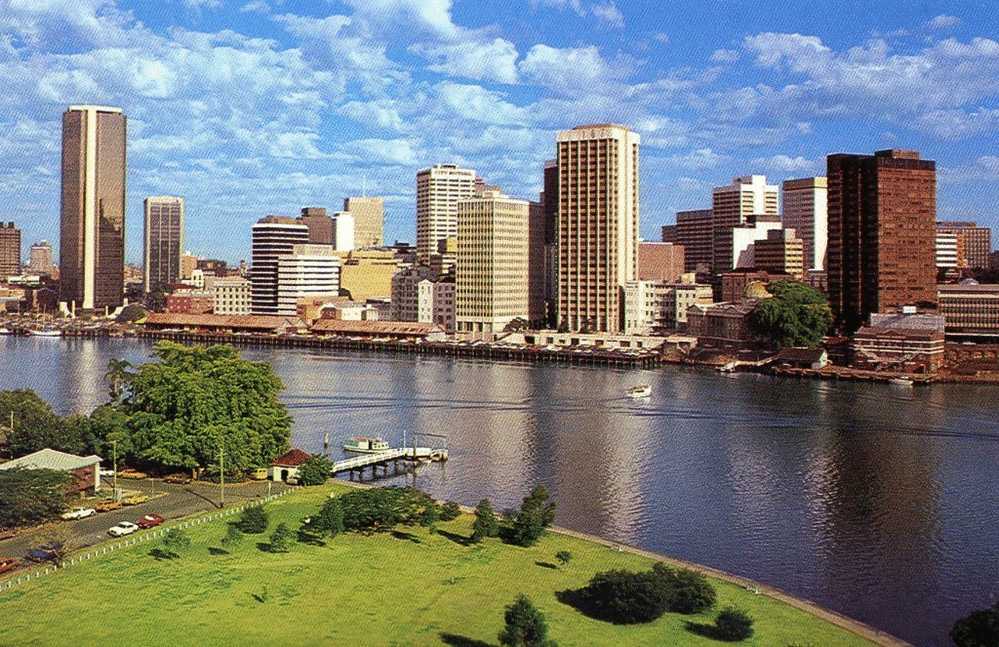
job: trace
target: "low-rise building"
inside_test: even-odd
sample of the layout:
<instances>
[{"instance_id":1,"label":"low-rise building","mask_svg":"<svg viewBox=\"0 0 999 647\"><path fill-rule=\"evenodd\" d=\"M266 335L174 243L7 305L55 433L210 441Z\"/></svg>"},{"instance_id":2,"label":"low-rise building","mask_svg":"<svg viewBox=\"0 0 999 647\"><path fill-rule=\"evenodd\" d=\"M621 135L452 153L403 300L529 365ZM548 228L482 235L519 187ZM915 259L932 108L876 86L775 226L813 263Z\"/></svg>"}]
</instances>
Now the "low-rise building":
<instances>
[{"instance_id":1,"label":"low-rise building","mask_svg":"<svg viewBox=\"0 0 999 647\"><path fill-rule=\"evenodd\" d=\"M249 315L251 311L251 301L252 289L250 280L236 276L215 279L213 286L213 313L219 315Z\"/></svg>"},{"instance_id":2,"label":"low-rise building","mask_svg":"<svg viewBox=\"0 0 999 647\"><path fill-rule=\"evenodd\" d=\"M755 296L746 292L753 283L759 283L765 286L772 282L795 280L790 275L774 273L750 268L742 268L721 274L721 302L736 303L748 298Z\"/></svg>"},{"instance_id":3,"label":"low-rise building","mask_svg":"<svg viewBox=\"0 0 999 647\"><path fill-rule=\"evenodd\" d=\"M207 333L237 333L282 334L297 333L306 330L304 322L296 316L251 315L178 314L168 313L150 313L143 323L144 327L153 331L187 331Z\"/></svg>"},{"instance_id":4,"label":"low-rise building","mask_svg":"<svg viewBox=\"0 0 999 647\"><path fill-rule=\"evenodd\" d=\"M687 310L687 334L696 337L700 347L736 350L750 348L758 344L749 324L750 316L756 305L756 301L744 301L739 303L719 303L711 305L695 305Z\"/></svg>"},{"instance_id":5,"label":"low-rise building","mask_svg":"<svg viewBox=\"0 0 999 647\"><path fill-rule=\"evenodd\" d=\"M312 327L312 333L321 336L346 337L362 339L400 340L417 341L442 341L446 339L446 332L440 327L435 325L416 322L366 321L352 321L323 318L316 322Z\"/></svg>"},{"instance_id":6,"label":"low-rise building","mask_svg":"<svg viewBox=\"0 0 999 647\"><path fill-rule=\"evenodd\" d=\"M360 302L344 300L336 300L325 304L322 308L320 319L325 319L343 321L376 321L380 319L378 309L374 306L366 302Z\"/></svg>"},{"instance_id":7,"label":"low-rise building","mask_svg":"<svg viewBox=\"0 0 999 647\"><path fill-rule=\"evenodd\" d=\"M0 464L0 470L6 470L18 468L29 469L45 469L69 473L72 478L67 487L67 493L82 493L86 492L95 493L101 489L100 464L102 459L97 455L80 456L46 448L16 459Z\"/></svg>"},{"instance_id":8,"label":"low-rise building","mask_svg":"<svg viewBox=\"0 0 999 647\"><path fill-rule=\"evenodd\" d=\"M215 302L214 293L202 290L177 290L165 296L165 311L168 313L191 314L208 314L213 312Z\"/></svg>"},{"instance_id":9,"label":"low-rise building","mask_svg":"<svg viewBox=\"0 0 999 647\"><path fill-rule=\"evenodd\" d=\"M297 482L301 466L308 461L313 456L309 453L297 448L292 449L273 460L268 475L269 480L284 482Z\"/></svg>"},{"instance_id":10,"label":"low-rise building","mask_svg":"<svg viewBox=\"0 0 999 647\"><path fill-rule=\"evenodd\" d=\"M829 363L829 356L826 349L820 348L811 349L809 348L786 348L779 351L772 361L772 365L782 368L793 368L819 370L826 367Z\"/></svg>"},{"instance_id":11,"label":"low-rise building","mask_svg":"<svg viewBox=\"0 0 999 647\"><path fill-rule=\"evenodd\" d=\"M854 336L851 344L852 364L855 368L880 371L894 371L912 373L933 373L943 365L945 357L945 340L944 333L937 330L867 326L860 329Z\"/></svg>"},{"instance_id":12,"label":"low-rise building","mask_svg":"<svg viewBox=\"0 0 999 647\"><path fill-rule=\"evenodd\" d=\"M687 311L693 304L711 304L713 292L711 285L701 285L693 283L671 283L663 281L631 281L626 283L623 289L624 299L624 332L628 335L641 335L660 334L682 328L687 323Z\"/></svg>"}]
</instances>

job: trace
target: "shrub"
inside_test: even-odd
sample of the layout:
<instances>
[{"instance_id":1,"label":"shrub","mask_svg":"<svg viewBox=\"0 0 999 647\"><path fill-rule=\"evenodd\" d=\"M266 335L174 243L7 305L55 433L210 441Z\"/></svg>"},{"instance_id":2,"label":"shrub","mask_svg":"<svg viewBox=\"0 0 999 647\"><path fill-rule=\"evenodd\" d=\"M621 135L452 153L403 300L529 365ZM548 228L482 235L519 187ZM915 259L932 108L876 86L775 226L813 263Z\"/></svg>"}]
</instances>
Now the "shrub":
<instances>
[{"instance_id":1,"label":"shrub","mask_svg":"<svg viewBox=\"0 0 999 647\"><path fill-rule=\"evenodd\" d=\"M300 484L306 486L315 486L324 484L330 476L333 468L332 462L324 456L320 455L313 455L300 466L298 474L298 479Z\"/></svg>"},{"instance_id":2,"label":"shrub","mask_svg":"<svg viewBox=\"0 0 999 647\"><path fill-rule=\"evenodd\" d=\"M597 618L620 624L629 624L651 622L667 611L683 613L699 613L714 605L717 594L704 577L691 571L672 569L663 564L656 564L651 571L637 573L623 570L615 570L597 573L584 588L568 594L569 602L579 607L586 613Z\"/></svg>"},{"instance_id":3,"label":"shrub","mask_svg":"<svg viewBox=\"0 0 999 647\"><path fill-rule=\"evenodd\" d=\"M339 497L343 513L344 529L356 531L370 531L387 530L398 524L414 524L424 519L426 509L430 507L436 508L436 503L426 494L414 488L389 487L376 489L352 491Z\"/></svg>"},{"instance_id":4,"label":"shrub","mask_svg":"<svg viewBox=\"0 0 999 647\"><path fill-rule=\"evenodd\" d=\"M317 534L321 536L327 536L334 537L345 530L343 509L339 498L331 498L324 502L318 513L309 518L303 525L303 529L307 532Z\"/></svg>"},{"instance_id":5,"label":"shrub","mask_svg":"<svg viewBox=\"0 0 999 647\"><path fill-rule=\"evenodd\" d=\"M572 553L563 549L562 551L558 551L555 555L555 558L564 566L568 564L572 558Z\"/></svg>"},{"instance_id":6,"label":"shrub","mask_svg":"<svg viewBox=\"0 0 999 647\"><path fill-rule=\"evenodd\" d=\"M222 545L229 547L236 547L242 540L243 534L239 527L235 524L228 524L225 536L221 540Z\"/></svg>"},{"instance_id":7,"label":"shrub","mask_svg":"<svg viewBox=\"0 0 999 647\"><path fill-rule=\"evenodd\" d=\"M530 601L527 597L521 593L512 605L506 607L505 614L505 627L498 637L500 644L506 647L556 647L556 643L547 637L548 628L543 615Z\"/></svg>"},{"instance_id":8,"label":"shrub","mask_svg":"<svg viewBox=\"0 0 999 647\"><path fill-rule=\"evenodd\" d=\"M458 518L460 516L461 512L460 506L456 502L448 501L441 507L440 514L441 521L451 521Z\"/></svg>"},{"instance_id":9,"label":"shrub","mask_svg":"<svg viewBox=\"0 0 999 647\"><path fill-rule=\"evenodd\" d=\"M668 591L668 611L684 614L694 614L703 612L713 606L716 601L716 593L714 589L703 575L687 569L673 569L660 562L653 566L653 573L659 581L659 585L664 591Z\"/></svg>"},{"instance_id":10,"label":"shrub","mask_svg":"<svg viewBox=\"0 0 999 647\"><path fill-rule=\"evenodd\" d=\"M721 611L715 621L715 628L714 635L719 639L734 642L744 640L752 636L753 632L753 619L743 610L731 607L728 607Z\"/></svg>"},{"instance_id":11,"label":"shrub","mask_svg":"<svg viewBox=\"0 0 999 647\"><path fill-rule=\"evenodd\" d=\"M992 647L999 644L999 601L990 609L978 610L959 620L955 623L950 633L951 638L957 647Z\"/></svg>"},{"instance_id":12,"label":"shrub","mask_svg":"<svg viewBox=\"0 0 999 647\"><path fill-rule=\"evenodd\" d=\"M520 509L514 516L510 530L510 541L517 545L527 547L533 545L543 535L546 528L554 521L555 511L555 504L549 501L549 494L544 486L538 484L524 499Z\"/></svg>"},{"instance_id":13,"label":"shrub","mask_svg":"<svg viewBox=\"0 0 999 647\"><path fill-rule=\"evenodd\" d=\"M266 511L260 506L251 506L244 511L236 525L243 533L252 534L262 534L267 530L269 523L268 517Z\"/></svg>"},{"instance_id":14,"label":"shrub","mask_svg":"<svg viewBox=\"0 0 999 647\"><path fill-rule=\"evenodd\" d=\"M166 554L172 557L179 557L180 551L188 548L191 544L191 538L182 530L178 528L170 528L165 533L162 540L163 549Z\"/></svg>"},{"instance_id":15,"label":"shrub","mask_svg":"<svg viewBox=\"0 0 999 647\"><path fill-rule=\"evenodd\" d=\"M286 523L281 522L270 537L269 552L288 552L293 535Z\"/></svg>"},{"instance_id":16,"label":"shrub","mask_svg":"<svg viewBox=\"0 0 999 647\"><path fill-rule=\"evenodd\" d=\"M472 540L476 542L480 541L484 538L497 536L499 532L499 521L488 499L483 499L477 505L475 511L475 519L473 523L473 527Z\"/></svg>"},{"instance_id":17,"label":"shrub","mask_svg":"<svg viewBox=\"0 0 999 647\"><path fill-rule=\"evenodd\" d=\"M441 514L439 506L434 502L430 502L421 512L418 519L420 525L426 528L430 529L431 533L435 532L436 524L441 518Z\"/></svg>"}]
</instances>

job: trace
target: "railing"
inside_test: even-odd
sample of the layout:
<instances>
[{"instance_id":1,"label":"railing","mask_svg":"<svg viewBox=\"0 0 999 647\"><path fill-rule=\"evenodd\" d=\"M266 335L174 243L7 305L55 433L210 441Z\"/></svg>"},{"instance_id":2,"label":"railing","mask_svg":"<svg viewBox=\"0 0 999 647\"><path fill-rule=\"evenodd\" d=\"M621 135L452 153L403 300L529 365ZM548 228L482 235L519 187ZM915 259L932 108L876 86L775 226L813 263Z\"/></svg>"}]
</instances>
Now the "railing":
<instances>
[{"instance_id":1,"label":"railing","mask_svg":"<svg viewBox=\"0 0 999 647\"><path fill-rule=\"evenodd\" d=\"M412 450L408 448L396 448L372 454L365 455L341 461L334 463L332 471L335 473L354 469L389 460L407 457L412 454Z\"/></svg>"}]
</instances>

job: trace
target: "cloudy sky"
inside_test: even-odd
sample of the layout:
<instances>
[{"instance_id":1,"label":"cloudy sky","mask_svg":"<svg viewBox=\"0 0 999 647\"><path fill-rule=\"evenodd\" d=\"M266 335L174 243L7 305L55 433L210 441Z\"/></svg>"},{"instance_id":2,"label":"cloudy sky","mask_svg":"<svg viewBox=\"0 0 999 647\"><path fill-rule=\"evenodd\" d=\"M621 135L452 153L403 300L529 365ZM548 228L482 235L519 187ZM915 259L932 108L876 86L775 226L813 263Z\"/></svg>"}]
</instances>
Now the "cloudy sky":
<instances>
[{"instance_id":1,"label":"cloudy sky","mask_svg":"<svg viewBox=\"0 0 999 647\"><path fill-rule=\"evenodd\" d=\"M15 220L24 230L25 246L42 237L58 243L60 115L71 102L120 105L129 117L128 258L141 260L142 197L156 193L186 196L188 247L195 253L235 260L249 257L249 225L267 213L294 214L305 204L336 209L343 196L362 192L386 196L386 238L414 240L415 172L425 165L450 162L468 165L512 195L535 199L556 131L583 123L613 121L629 125L642 135L642 234L652 240L676 210L709 206L710 188L740 174L763 173L775 180L824 173L824 156L831 152L868 152L885 147L912 147L938 162L939 216L968 218L999 227L999 19L990 0L957 2L842 0L838 2L603 0L157 0L0 0L0 220Z\"/></svg>"}]
</instances>

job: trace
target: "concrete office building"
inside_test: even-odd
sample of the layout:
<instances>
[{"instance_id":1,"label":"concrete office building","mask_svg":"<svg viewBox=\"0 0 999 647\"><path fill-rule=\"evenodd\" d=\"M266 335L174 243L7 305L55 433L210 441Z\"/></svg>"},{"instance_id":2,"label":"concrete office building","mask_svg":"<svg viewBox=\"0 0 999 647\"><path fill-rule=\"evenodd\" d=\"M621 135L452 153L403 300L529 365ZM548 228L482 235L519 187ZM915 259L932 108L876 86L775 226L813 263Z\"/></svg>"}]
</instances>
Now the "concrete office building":
<instances>
[{"instance_id":1,"label":"concrete office building","mask_svg":"<svg viewBox=\"0 0 999 647\"><path fill-rule=\"evenodd\" d=\"M354 235L356 248L379 247L384 245L383 231L384 225L384 199L380 197L348 197L343 200L343 211L351 213L354 218Z\"/></svg>"},{"instance_id":2,"label":"concrete office building","mask_svg":"<svg viewBox=\"0 0 999 647\"><path fill-rule=\"evenodd\" d=\"M181 280L181 259L183 252L185 205L183 197L165 196L151 196L144 199L144 252L143 279L144 289L147 294L164 288Z\"/></svg>"},{"instance_id":3,"label":"concrete office building","mask_svg":"<svg viewBox=\"0 0 999 647\"><path fill-rule=\"evenodd\" d=\"M279 255L277 266L277 315L292 316L297 314L299 300L322 295L335 299L339 292L340 259L329 245L298 244L292 246L291 253Z\"/></svg>"},{"instance_id":4,"label":"concrete office building","mask_svg":"<svg viewBox=\"0 0 999 647\"><path fill-rule=\"evenodd\" d=\"M326 208L314 207L306 207L301 209L301 213L297 220L309 228L309 244L328 245L333 245L334 230L333 219L327 213Z\"/></svg>"},{"instance_id":5,"label":"concrete office building","mask_svg":"<svg viewBox=\"0 0 999 647\"><path fill-rule=\"evenodd\" d=\"M670 243L652 242L640 242L638 246L638 255L637 268L638 280L676 282L685 272L685 251L682 245Z\"/></svg>"},{"instance_id":6,"label":"concrete office building","mask_svg":"<svg viewBox=\"0 0 999 647\"><path fill-rule=\"evenodd\" d=\"M647 281L641 280L628 282L624 288L624 333L630 335L644 335L663 334L683 328L687 322L686 312L692 305L709 305L713 303L713 290L711 286L693 283L693 274L687 274L688 283L674 283L662 281Z\"/></svg>"},{"instance_id":7,"label":"concrete office building","mask_svg":"<svg viewBox=\"0 0 999 647\"><path fill-rule=\"evenodd\" d=\"M796 237L796 232L792 229L772 229L767 232L767 237L754 243L754 267L770 273L787 274L800 281L804 278L804 251L803 241Z\"/></svg>"},{"instance_id":8,"label":"concrete office building","mask_svg":"<svg viewBox=\"0 0 999 647\"><path fill-rule=\"evenodd\" d=\"M450 332L455 330L455 282L448 280L438 280L433 272L424 265L399 272L392 280L391 317L393 321L403 321L439 324L444 330Z\"/></svg>"},{"instance_id":9,"label":"concrete office building","mask_svg":"<svg viewBox=\"0 0 999 647\"><path fill-rule=\"evenodd\" d=\"M835 154L827 156L829 235L827 259L828 293L831 307L839 324L849 333L863 324L871 313L894 311L905 305L934 304L937 298L935 257L936 211L936 175L934 161L921 159L917 151L883 150L871 155Z\"/></svg>"},{"instance_id":10,"label":"concrete office building","mask_svg":"<svg viewBox=\"0 0 999 647\"><path fill-rule=\"evenodd\" d=\"M935 256L937 269L950 269L967 266L959 262L959 241L958 237L955 233L943 232L937 229L935 236Z\"/></svg>"},{"instance_id":11,"label":"concrete office building","mask_svg":"<svg viewBox=\"0 0 999 647\"><path fill-rule=\"evenodd\" d=\"M626 283L636 279L639 218L639 135L623 126L606 124L581 126L559 133L556 140L559 190L558 219L558 323L573 331L586 330L615 334L622 329L622 289Z\"/></svg>"},{"instance_id":12,"label":"concrete office building","mask_svg":"<svg viewBox=\"0 0 999 647\"><path fill-rule=\"evenodd\" d=\"M337 212L333 217L333 242L332 244L336 252L349 252L355 250L355 221L352 214L345 212Z\"/></svg>"},{"instance_id":13,"label":"concrete office building","mask_svg":"<svg viewBox=\"0 0 999 647\"><path fill-rule=\"evenodd\" d=\"M675 237L673 242L684 247L684 264L686 272L695 272L705 274L710 272L714 262L714 240L713 215L711 209L681 211L676 213ZM670 235L664 226L664 242L666 236Z\"/></svg>"},{"instance_id":14,"label":"concrete office building","mask_svg":"<svg viewBox=\"0 0 999 647\"><path fill-rule=\"evenodd\" d=\"M782 221L785 228L794 229L797 237L802 242L805 270L824 271L828 236L827 205L828 190L826 177L812 177L788 180L782 183Z\"/></svg>"},{"instance_id":15,"label":"concrete office building","mask_svg":"<svg viewBox=\"0 0 999 647\"><path fill-rule=\"evenodd\" d=\"M277 216L266 216L252 226L252 253L250 274L252 286L252 313L256 315L279 315L278 280L279 257L292 254L295 245L308 244L309 238L309 228L294 218Z\"/></svg>"},{"instance_id":16,"label":"concrete office building","mask_svg":"<svg viewBox=\"0 0 999 647\"><path fill-rule=\"evenodd\" d=\"M939 313L945 318L945 329L947 336L978 342L994 343L999 342L999 284L979 284L972 280L966 280L958 284L937 285L939 308Z\"/></svg>"},{"instance_id":17,"label":"concrete office building","mask_svg":"<svg viewBox=\"0 0 999 647\"><path fill-rule=\"evenodd\" d=\"M767 239L771 232L781 230L781 223L778 216L750 215L745 223L729 228L726 240L731 247L730 252L724 256L733 258L732 268L750 268L756 266L756 244Z\"/></svg>"},{"instance_id":18,"label":"concrete office building","mask_svg":"<svg viewBox=\"0 0 999 647\"><path fill-rule=\"evenodd\" d=\"M485 191L481 196L461 201L458 205L458 260L456 276L456 327L458 331L470 333L488 339L495 333L501 332L514 319L528 319L529 301L528 289L529 275L529 203L523 200L512 199L496 191Z\"/></svg>"},{"instance_id":19,"label":"concrete office building","mask_svg":"<svg viewBox=\"0 0 999 647\"><path fill-rule=\"evenodd\" d=\"M956 236L958 247L958 266L974 269L989 269L989 255L992 251L991 230L987 227L979 227L975 222L963 221L937 221L936 226L938 234L950 234Z\"/></svg>"},{"instance_id":20,"label":"concrete office building","mask_svg":"<svg viewBox=\"0 0 999 647\"><path fill-rule=\"evenodd\" d=\"M123 303L125 212L126 190L126 140L127 120L121 109L110 107L73 105L62 116L62 175L60 227L60 299L72 309L99 311L116 308Z\"/></svg>"},{"instance_id":21,"label":"concrete office building","mask_svg":"<svg viewBox=\"0 0 999 647\"><path fill-rule=\"evenodd\" d=\"M15 276L21 274L21 232L12 222L4 223L0 222L0 281L4 281L10 276Z\"/></svg>"},{"instance_id":22,"label":"concrete office building","mask_svg":"<svg viewBox=\"0 0 999 647\"><path fill-rule=\"evenodd\" d=\"M417 222L417 256L420 262L428 264L431 254L436 253L438 242L458 235L458 202L475 196L476 174L474 170L460 168L453 164L441 164L419 171L416 176L417 192L416 218Z\"/></svg>"},{"instance_id":23,"label":"concrete office building","mask_svg":"<svg viewBox=\"0 0 999 647\"><path fill-rule=\"evenodd\" d=\"M674 224L672 225L663 225L661 228L661 242L668 243L678 244L678 226Z\"/></svg>"},{"instance_id":24,"label":"concrete office building","mask_svg":"<svg viewBox=\"0 0 999 647\"><path fill-rule=\"evenodd\" d=\"M778 216L778 186L767 184L766 176L758 175L735 177L730 185L713 188L712 194L712 213L714 256L713 271L720 274L738 266L738 256L733 255L732 237L734 228L750 223L751 217Z\"/></svg>"},{"instance_id":25,"label":"concrete office building","mask_svg":"<svg viewBox=\"0 0 999 647\"><path fill-rule=\"evenodd\" d=\"M51 275L55 269L53 253L51 244L45 240L34 243L31 247L29 253L29 263L27 269L30 274L45 275Z\"/></svg>"},{"instance_id":26,"label":"concrete office building","mask_svg":"<svg viewBox=\"0 0 999 647\"><path fill-rule=\"evenodd\" d=\"M212 287L213 303L213 313L217 315L247 315L251 314L252 293L251 282L239 276L215 279Z\"/></svg>"}]
</instances>

